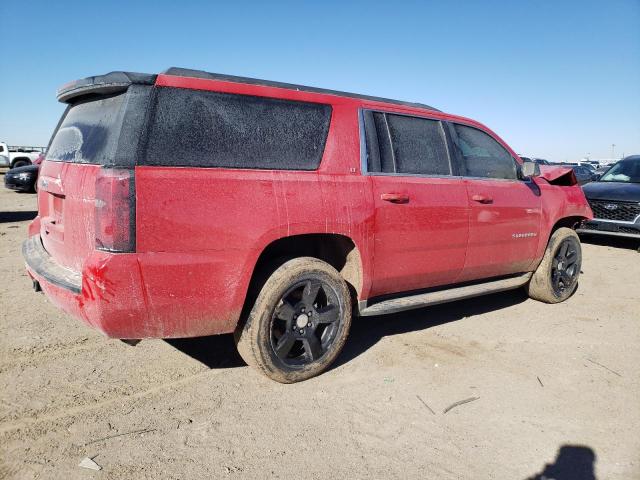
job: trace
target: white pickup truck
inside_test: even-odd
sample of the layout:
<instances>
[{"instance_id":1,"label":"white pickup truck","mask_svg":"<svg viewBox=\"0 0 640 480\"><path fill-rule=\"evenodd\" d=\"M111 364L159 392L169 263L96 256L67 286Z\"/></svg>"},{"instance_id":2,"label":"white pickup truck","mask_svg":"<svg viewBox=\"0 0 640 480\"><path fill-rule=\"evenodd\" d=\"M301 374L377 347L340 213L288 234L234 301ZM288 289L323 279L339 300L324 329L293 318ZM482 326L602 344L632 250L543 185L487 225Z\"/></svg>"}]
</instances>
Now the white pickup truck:
<instances>
[{"instance_id":1,"label":"white pickup truck","mask_svg":"<svg viewBox=\"0 0 640 480\"><path fill-rule=\"evenodd\" d=\"M8 146L5 142L0 142L0 167L7 167L14 168L32 164L44 151L44 147L18 147Z\"/></svg>"}]
</instances>

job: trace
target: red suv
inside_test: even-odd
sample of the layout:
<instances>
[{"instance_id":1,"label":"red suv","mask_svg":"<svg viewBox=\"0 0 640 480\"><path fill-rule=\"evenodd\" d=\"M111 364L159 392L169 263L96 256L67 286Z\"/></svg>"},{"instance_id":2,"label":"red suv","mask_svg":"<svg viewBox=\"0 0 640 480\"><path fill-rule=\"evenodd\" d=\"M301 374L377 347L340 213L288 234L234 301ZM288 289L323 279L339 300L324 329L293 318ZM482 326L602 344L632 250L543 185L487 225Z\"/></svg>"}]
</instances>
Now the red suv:
<instances>
[{"instance_id":1,"label":"red suv","mask_svg":"<svg viewBox=\"0 0 640 480\"><path fill-rule=\"evenodd\" d=\"M242 358L274 380L291 383L319 374L335 360L346 340L353 315L376 315L526 286L530 297L550 303L562 301L575 291L581 263L581 245L572 228L593 215L570 170L526 165L498 136L480 123L423 105L287 84L174 68L158 75L115 72L70 83L60 88L57 99L69 105L55 131L40 170L38 194L39 214L30 226L23 253L36 290L43 290L56 305L113 338L129 339L201 336L234 332Z\"/></svg>"}]
</instances>

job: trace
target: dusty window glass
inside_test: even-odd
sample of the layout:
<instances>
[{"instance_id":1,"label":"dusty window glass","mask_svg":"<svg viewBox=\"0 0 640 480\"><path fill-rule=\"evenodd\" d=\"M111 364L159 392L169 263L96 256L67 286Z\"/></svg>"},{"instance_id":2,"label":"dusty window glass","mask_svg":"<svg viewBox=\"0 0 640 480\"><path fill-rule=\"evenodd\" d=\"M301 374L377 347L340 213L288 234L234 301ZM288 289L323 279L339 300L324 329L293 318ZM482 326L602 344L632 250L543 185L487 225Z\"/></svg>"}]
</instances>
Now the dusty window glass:
<instances>
[{"instance_id":1,"label":"dusty window glass","mask_svg":"<svg viewBox=\"0 0 640 480\"><path fill-rule=\"evenodd\" d=\"M380 159L380 163L381 171L387 173L395 173L396 171L395 163L392 150L391 142L385 114L383 113L375 112L373 115L377 134Z\"/></svg>"},{"instance_id":2,"label":"dusty window glass","mask_svg":"<svg viewBox=\"0 0 640 480\"><path fill-rule=\"evenodd\" d=\"M145 152L141 163L148 165L307 170L317 169L321 160L330 123L331 109L329 105L224 93L175 88L159 88Z\"/></svg>"},{"instance_id":3,"label":"dusty window glass","mask_svg":"<svg viewBox=\"0 0 640 480\"><path fill-rule=\"evenodd\" d=\"M380 166L376 168L369 165L371 172L418 174L429 175L451 175L451 170L446 142L440 121L403 115L399 115L373 111L372 116L375 134ZM368 144L368 149L376 147Z\"/></svg>"},{"instance_id":4,"label":"dusty window glass","mask_svg":"<svg viewBox=\"0 0 640 480\"><path fill-rule=\"evenodd\" d=\"M87 163L107 165L113 162L120 134L124 112L123 106L126 93L114 96L80 102L70 107L53 138L47 153L47 160L77 163Z\"/></svg>"},{"instance_id":5,"label":"dusty window glass","mask_svg":"<svg viewBox=\"0 0 640 480\"><path fill-rule=\"evenodd\" d=\"M505 179L516 179L517 175L515 161L506 149L490 136L478 129L458 124L453 124L458 138L457 144L462 157L467 176L475 177Z\"/></svg>"},{"instance_id":6,"label":"dusty window glass","mask_svg":"<svg viewBox=\"0 0 640 480\"><path fill-rule=\"evenodd\" d=\"M387 114L387 120L392 143L397 173L403 173L433 175L451 175L448 155L444 137L439 121L408 116Z\"/></svg>"}]
</instances>

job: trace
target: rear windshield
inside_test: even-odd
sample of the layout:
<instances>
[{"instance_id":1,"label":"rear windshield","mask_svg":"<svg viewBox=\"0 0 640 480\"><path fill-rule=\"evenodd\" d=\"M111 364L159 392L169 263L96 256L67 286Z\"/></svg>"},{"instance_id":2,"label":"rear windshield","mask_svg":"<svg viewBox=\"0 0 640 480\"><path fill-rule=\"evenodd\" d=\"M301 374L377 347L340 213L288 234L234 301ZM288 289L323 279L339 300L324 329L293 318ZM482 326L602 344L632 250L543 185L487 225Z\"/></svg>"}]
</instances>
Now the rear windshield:
<instances>
[{"instance_id":1,"label":"rear windshield","mask_svg":"<svg viewBox=\"0 0 640 480\"><path fill-rule=\"evenodd\" d=\"M122 124L124 110L123 106L126 92L115 96L90 101L86 101L70 106L63 120L53 138L47 153L47 160L77 163L86 163L106 165L113 163Z\"/></svg>"},{"instance_id":2,"label":"rear windshield","mask_svg":"<svg viewBox=\"0 0 640 480\"><path fill-rule=\"evenodd\" d=\"M141 163L147 165L271 169L312 170L317 169L321 161L330 121L331 109L329 105L251 96L174 88L158 88L155 109L150 125L147 147Z\"/></svg>"}]
</instances>

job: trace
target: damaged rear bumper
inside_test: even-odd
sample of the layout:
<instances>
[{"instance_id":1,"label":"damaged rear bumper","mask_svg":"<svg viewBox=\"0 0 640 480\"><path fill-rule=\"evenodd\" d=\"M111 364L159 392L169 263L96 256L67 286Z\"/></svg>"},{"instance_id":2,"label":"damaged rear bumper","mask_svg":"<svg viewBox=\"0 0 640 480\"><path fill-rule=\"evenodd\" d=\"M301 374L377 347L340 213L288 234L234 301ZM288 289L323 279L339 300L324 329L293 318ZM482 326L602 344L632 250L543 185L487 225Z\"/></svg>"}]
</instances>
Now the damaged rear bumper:
<instances>
[{"instance_id":1,"label":"damaged rear bumper","mask_svg":"<svg viewBox=\"0 0 640 480\"><path fill-rule=\"evenodd\" d=\"M46 251L43 246L40 236L32 236L23 243L22 248L22 253L28 268L51 284L77 294L81 293L82 281L82 277L80 273L64 267L56 263Z\"/></svg>"},{"instance_id":2,"label":"damaged rear bumper","mask_svg":"<svg viewBox=\"0 0 640 480\"><path fill-rule=\"evenodd\" d=\"M41 289L51 302L64 311L112 338L127 339L189 337L234 332L244 298L235 298L224 294L228 281L221 268L229 263L226 257L212 260L209 256L187 255L183 253L112 253L95 250L84 260L81 273L59 264L44 248L39 234L35 234L23 243L22 249L28 273L34 283L34 288Z\"/></svg>"}]
</instances>

